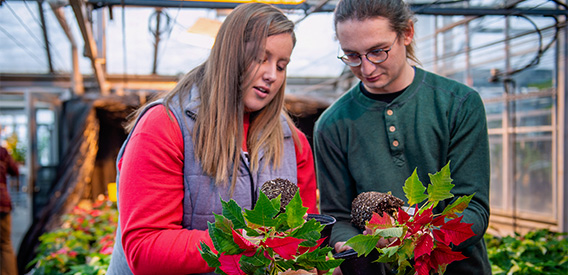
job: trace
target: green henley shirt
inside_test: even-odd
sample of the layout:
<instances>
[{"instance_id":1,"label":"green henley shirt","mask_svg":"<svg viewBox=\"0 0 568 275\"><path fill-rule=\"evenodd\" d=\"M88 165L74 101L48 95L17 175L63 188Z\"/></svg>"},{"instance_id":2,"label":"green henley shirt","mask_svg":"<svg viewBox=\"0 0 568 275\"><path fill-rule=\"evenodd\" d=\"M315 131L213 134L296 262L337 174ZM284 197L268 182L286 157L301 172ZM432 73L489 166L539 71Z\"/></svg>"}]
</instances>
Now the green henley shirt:
<instances>
[{"instance_id":1,"label":"green henley shirt","mask_svg":"<svg viewBox=\"0 0 568 275\"><path fill-rule=\"evenodd\" d=\"M469 258L449 265L445 274L490 274L491 270L483 237L489 223L489 188L490 170L488 136L484 105L478 93L464 84L420 69L416 67L414 80L404 92L390 103L370 99L362 93L357 84L323 113L316 123L314 134L314 146L317 176L322 213L334 216L337 220L332 232L330 244L345 240L361 232L350 223L351 203L358 194L369 191L388 192L406 201L403 189L404 182L416 168L421 182L426 186L429 182L428 173L434 174L449 162L454 186L452 193L457 197L476 193L464 213L462 222L473 223L472 229L476 235L455 248ZM450 203L451 199L437 205L434 213L438 213Z\"/></svg>"}]
</instances>

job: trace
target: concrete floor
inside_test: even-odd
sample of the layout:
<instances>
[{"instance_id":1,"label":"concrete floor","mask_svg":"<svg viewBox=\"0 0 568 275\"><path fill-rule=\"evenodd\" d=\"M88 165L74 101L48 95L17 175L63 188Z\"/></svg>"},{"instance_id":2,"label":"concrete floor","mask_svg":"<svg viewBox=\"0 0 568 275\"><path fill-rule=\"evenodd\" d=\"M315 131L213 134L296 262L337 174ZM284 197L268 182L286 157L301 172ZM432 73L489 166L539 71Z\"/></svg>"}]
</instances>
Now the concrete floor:
<instances>
[{"instance_id":1,"label":"concrete floor","mask_svg":"<svg viewBox=\"0 0 568 275\"><path fill-rule=\"evenodd\" d=\"M11 234L13 247L14 251L17 255L21 242L31 224L31 210L31 201L27 192L25 192L26 187L22 187L18 189L11 187L13 188L9 188L13 208L12 211L12 230Z\"/></svg>"}]
</instances>

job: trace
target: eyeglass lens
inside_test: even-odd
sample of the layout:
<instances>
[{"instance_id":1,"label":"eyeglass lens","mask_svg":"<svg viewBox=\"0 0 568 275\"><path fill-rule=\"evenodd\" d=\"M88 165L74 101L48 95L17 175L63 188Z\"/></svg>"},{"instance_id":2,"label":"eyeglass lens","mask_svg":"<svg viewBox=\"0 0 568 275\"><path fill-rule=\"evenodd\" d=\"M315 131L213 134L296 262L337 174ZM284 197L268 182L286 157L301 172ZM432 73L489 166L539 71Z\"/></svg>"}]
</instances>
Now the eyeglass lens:
<instances>
[{"instance_id":1,"label":"eyeglass lens","mask_svg":"<svg viewBox=\"0 0 568 275\"><path fill-rule=\"evenodd\" d=\"M365 54L364 55L366 59L375 64L379 64L385 61L388 57L388 53L392 48L398 38L398 33L394 40L389 48L385 50L383 49L378 49L370 51ZM349 66L354 67L361 65L362 61L362 55L356 54L345 54L339 57L345 64Z\"/></svg>"},{"instance_id":2,"label":"eyeglass lens","mask_svg":"<svg viewBox=\"0 0 568 275\"><path fill-rule=\"evenodd\" d=\"M372 51L371 51L364 55L370 62L377 64L385 61L388 57L388 52L384 50L380 49ZM348 65L353 66L357 66L361 64L362 60L361 61L362 56L358 54L351 54L347 55L343 55L341 58L342 61Z\"/></svg>"}]
</instances>

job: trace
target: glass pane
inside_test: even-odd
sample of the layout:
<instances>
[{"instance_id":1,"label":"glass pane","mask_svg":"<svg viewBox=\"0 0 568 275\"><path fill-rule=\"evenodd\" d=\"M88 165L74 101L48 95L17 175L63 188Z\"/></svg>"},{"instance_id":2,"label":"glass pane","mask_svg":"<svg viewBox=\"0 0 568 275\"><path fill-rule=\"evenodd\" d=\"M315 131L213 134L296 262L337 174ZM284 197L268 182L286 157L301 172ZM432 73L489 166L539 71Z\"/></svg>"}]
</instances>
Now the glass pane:
<instances>
[{"instance_id":1,"label":"glass pane","mask_svg":"<svg viewBox=\"0 0 568 275\"><path fill-rule=\"evenodd\" d=\"M54 113L52 110L44 109L38 109L36 114L37 126L38 160L41 166L47 166L56 164L56 154L55 156L56 148L56 138L54 130Z\"/></svg>"},{"instance_id":2,"label":"glass pane","mask_svg":"<svg viewBox=\"0 0 568 275\"><path fill-rule=\"evenodd\" d=\"M511 108L515 108L514 112L515 114L515 122L517 127L530 126L535 126L552 125L552 110L554 102L552 98L548 97L543 97L541 98L530 98L516 101L515 104L511 104Z\"/></svg>"},{"instance_id":3,"label":"glass pane","mask_svg":"<svg viewBox=\"0 0 568 275\"><path fill-rule=\"evenodd\" d=\"M502 149L502 135L489 135L490 153L490 165L491 169L490 188L490 206L503 209L504 208L503 191L503 180Z\"/></svg>"},{"instance_id":4,"label":"glass pane","mask_svg":"<svg viewBox=\"0 0 568 275\"><path fill-rule=\"evenodd\" d=\"M552 182L552 135L548 132L543 132L539 133L516 134L515 159L514 185L516 206L518 211L538 213L540 215L547 214L551 216L554 204Z\"/></svg>"},{"instance_id":5,"label":"glass pane","mask_svg":"<svg viewBox=\"0 0 568 275\"><path fill-rule=\"evenodd\" d=\"M502 102L494 102L496 103L491 103L485 104L487 119L488 128L491 129L498 128L496 129L502 128L502 124L504 105Z\"/></svg>"}]
</instances>

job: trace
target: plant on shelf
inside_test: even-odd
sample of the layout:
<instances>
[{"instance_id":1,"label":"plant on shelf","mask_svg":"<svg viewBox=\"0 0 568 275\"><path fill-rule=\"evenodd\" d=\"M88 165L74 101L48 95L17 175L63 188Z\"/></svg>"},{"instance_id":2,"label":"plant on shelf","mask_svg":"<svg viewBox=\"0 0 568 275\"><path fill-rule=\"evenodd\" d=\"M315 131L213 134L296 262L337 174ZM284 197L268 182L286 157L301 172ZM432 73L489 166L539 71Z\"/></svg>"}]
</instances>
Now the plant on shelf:
<instances>
[{"instance_id":1,"label":"plant on shelf","mask_svg":"<svg viewBox=\"0 0 568 275\"><path fill-rule=\"evenodd\" d=\"M452 251L450 244L458 245L474 235L470 224L461 222L462 217L457 215L466 209L474 194L460 197L438 214L433 214L433 210L439 202L454 197L450 192L453 186L448 162L439 172L429 175L431 183L426 188L420 181L415 170L405 183L403 189L408 200L409 209L413 207L417 209L412 215L400 209L391 217L385 212L372 214L372 218L366 223L367 234L356 235L347 241L346 245L351 246L358 254L366 256L376 249L381 253L377 261L387 263L398 270L399 274L410 274L427 275L431 272L443 274L448 264L467 258L460 252ZM381 238L393 240L390 244L383 248L378 248L377 244Z\"/></svg>"},{"instance_id":2,"label":"plant on shelf","mask_svg":"<svg viewBox=\"0 0 568 275\"><path fill-rule=\"evenodd\" d=\"M27 266L33 266L31 274L65 274L84 275L91 274L95 275L105 274L110 262L110 257L114 243L114 236L118 221L118 213L115 204L105 199L100 199L91 205L85 204L76 207L69 213L62 216L62 223L61 227L43 234L39 238L40 243L36 251L36 257Z\"/></svg>"},{"instance_id":3,"label":"plant on shelf","mask_svg":"<svg viewBox=\"0 0 568 275\"><path fill-rule=\"evenodd\" d=\"M216 273L229 275L244 274L278 274L300 270L311 271L315 268L319 270L329 270L339 266L342 260L332 259L330 252L333 248L325 246L319 247L324 239L320 237L320 232L325 227L314 219L304 220L307 208L302 206L302 201L297 191L286 207L285 211L280 213L281 199L280 195L271 200L261 191L259 198L253 210L244 210L232 199L227 202L222 200L222 215L215 215L215 223L208 223L209 233L214 245L214 249L201 242L201 255L210 267L214 267Z\"/></svg>"},{"instance_id":4,"label":"plant on shelf","mask_svg":"<svg viewBox=\"0 0 568 275\"><path fill-rule=\"evenodd\" d=\"M14 131L11 135L6 138L7 149L15 161L21 164L25 164L26 149L25 145L19 142L18 134Z\"/></svg>"}]
</instances>

